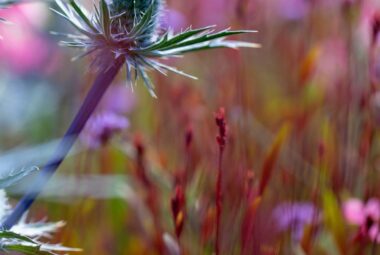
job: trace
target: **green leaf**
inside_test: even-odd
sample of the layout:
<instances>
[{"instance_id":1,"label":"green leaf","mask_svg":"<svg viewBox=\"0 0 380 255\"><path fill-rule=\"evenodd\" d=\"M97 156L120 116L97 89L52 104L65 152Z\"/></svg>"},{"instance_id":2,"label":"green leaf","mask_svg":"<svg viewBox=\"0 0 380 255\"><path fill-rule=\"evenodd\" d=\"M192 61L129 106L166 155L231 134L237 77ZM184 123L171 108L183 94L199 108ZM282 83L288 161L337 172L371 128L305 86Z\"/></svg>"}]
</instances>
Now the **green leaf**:
<instances>
[{"instance_id":1,"label":"green leaf","mask_svg":"<svg viewBox=\"0 0 380 255\"><path fill-rule=\"evenodd\" d=\"M325 190L322 194L323 207L324 213L324 217L325 223L332 233L334 237L335 241L343 254L345 254L346 241L345 227L342 214L337 200L333 192L329 190Z\"/></svg>"},{"instance_id":2,"label":"green leaf","mask_svg":"<svg viewBox=\"0 0 380 255\"><path fill-rule=\"evenodd\" d=\"M221 38L224 38L228 36L254 32L254 31L245 30L241 30L233 31L226 30L215 33L210 32L209 34L204 34L198 37L179 43L160 48L158 50L162 51L169 50L176 48L180 48L197 44L207 42Z\"/></svg>"},{"instance_id":3,"label":"green leaf","mask_svg":"<svg viewBox=\"0 0 380 255\"><path fill-rule=\"evenodd\" d=\"M212 28L214 26L209 26L202 28L193 30L189 30L176 35L169 39L168 38L168 34L166 33L161 40L154 44L148 47L143 49L142 51L149 51L156 50L158 49L167 47L183 41L195 35L199 34L208 30Z\"/></svg>"},{"instance_id":4,"label":"green leaf","mask_svg":"<svg viewBox=\"0 0 380 255\"><path fill-rule=\"evenodd\" d=\"M106 0L100 0L100 10L103 30L106 38L111 38L110 23L110 15L108 7L106 2L104 1Z\"/></svg>"}]
</instances>

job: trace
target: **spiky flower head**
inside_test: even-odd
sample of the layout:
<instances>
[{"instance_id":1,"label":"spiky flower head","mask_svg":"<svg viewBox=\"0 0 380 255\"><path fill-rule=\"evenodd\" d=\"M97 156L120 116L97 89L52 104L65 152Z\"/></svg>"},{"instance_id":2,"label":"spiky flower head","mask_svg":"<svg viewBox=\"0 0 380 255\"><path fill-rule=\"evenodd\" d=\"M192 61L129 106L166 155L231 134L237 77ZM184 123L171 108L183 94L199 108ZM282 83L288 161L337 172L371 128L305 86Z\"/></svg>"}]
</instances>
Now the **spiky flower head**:
<instances>
[{"instance_id":1,"label":"spiky flower head","mask_svg":"<svg viewBox=\"0 0 380 255\"><path fill-rule=\"evenodd\" d=\"M174 35L170 30L159 34L158 29L159 16L162 11L163 0L112 0L108 2L104 0L99 0L99 5L95 7L94 13L90 15L87 11L73 0L55 0L62 11L55 11L69 21L77 30L81 34L73 35L67 35L71 41L60 42L65 46L85 49L85 53L77 57L81 57L91 54L95 55L93 66L102 69L107 69L115 59L122 58L126 65L128 83L132 84L140 76L151 94L155 98L154 87L147 74L147 70L152 69L165 75L169 71L192 78L197 78L157 61L161 58L175 57L186 53L201 50L225 47L231 48L246 47L259 47L258 44L236 41L230 41L224 40L227 36L256 31L239 30L237 31L225 30L215 33L212 26L198 29L189 29Z\"/></svg>"}]
</instances>

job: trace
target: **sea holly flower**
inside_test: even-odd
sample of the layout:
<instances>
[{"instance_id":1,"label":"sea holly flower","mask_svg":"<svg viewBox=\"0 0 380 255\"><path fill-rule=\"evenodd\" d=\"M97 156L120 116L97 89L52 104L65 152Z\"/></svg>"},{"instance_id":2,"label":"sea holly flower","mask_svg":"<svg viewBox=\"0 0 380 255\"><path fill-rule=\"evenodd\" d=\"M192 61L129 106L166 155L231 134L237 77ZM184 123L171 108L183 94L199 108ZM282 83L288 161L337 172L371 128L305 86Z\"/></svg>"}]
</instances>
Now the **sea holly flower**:
<instances>
[{"instance_id":1,"label":"sea holly flower","mask_svg":"<svg viewBox=\"0 0 380 255\"><path fill-rule=\"evenodd\" d=\"M99 69L107 69L112 59L122 58L125 63L128 83L132 84L140 76L152 96L156 97L153 84L147 74L147 69L155 70L165 75L170 71L191 78L196 78L165 64L161 63L158 59L176 57L185 53L202 50L225 47L230 48L248 47L255 48L260 46L257 44L238 41L229 41L224 38L233 35L254 32L249 30L240 30L234 31L228 29L215 33L212 26L196 29L188 29L175 35L169 30L161 35L157 35L159 24L159 17L162 7L162 0L140 0L130 1L114 0L108 3L104 0L100 0L99 6L95 6L95 13L91 14L73 0L66 1L62 0L55 0L61 11L55 10L75 27L79 34L75 35L71 34L67 35L70 40L61 42L64 46L84 49L85 53L77 57L81 57L91 54L95 56L93 64Z\"/></svg>"}]
</instances>

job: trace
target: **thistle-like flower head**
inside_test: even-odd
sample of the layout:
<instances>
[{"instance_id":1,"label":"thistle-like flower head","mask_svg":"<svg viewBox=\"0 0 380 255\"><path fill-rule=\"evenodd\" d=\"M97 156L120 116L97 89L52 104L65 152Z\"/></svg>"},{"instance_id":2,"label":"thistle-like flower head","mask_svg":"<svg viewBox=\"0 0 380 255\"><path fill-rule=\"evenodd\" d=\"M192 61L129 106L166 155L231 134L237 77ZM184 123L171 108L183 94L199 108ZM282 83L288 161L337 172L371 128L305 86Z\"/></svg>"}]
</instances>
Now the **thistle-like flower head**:
<instances>
[{"instance_id":1,"label":"thistle-like flower head","mask_svg":"<svg viewBox=\"0 0 380 255\"><path fill-rule=\"evenodd\" d=\"M159 16L162 11L163 0L109 0L99 0L99 5L95 7L94 13L90 15L87 11L73 0L56 0L61 11L54 10L69 21L79 33L75 35L67 35L70 41L60 42L65 46L85 49L85 53L77 57L81 57L91 54L95 55L93 65L101 69L107 69L116 58L123 58L126 65L128 83L132 84L140 76L153 97L155 96L154 87L147 74L147 70L152 69L165 75L169 71L192 78L197 78L157 61L161 58L174 57L189 52L208 49L226 47L232 48L245 47L259 47L259 44L224 40L226 36L251 32L246 30L232 31L228 29L216 33L211 26L198 29L188 29L175 35L170 31L166 31L160 34L158 30L159 24Z\"/></svg>"}]
</instances>

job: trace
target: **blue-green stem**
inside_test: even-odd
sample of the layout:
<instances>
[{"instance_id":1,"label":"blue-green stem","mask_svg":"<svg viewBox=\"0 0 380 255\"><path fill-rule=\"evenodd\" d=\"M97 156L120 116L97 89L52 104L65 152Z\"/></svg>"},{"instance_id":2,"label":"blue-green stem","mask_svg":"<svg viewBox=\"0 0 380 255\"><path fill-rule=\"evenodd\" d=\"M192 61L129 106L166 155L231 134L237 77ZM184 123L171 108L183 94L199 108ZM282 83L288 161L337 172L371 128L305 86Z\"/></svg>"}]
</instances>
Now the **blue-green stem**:
<instances>
[{"instance_id":1,"label":"blue-green stem","mask_svg":"<svg viewBox=\"0 0 380 255\"><path fill-rule=\"evenodd\" d=\"M34 202L50 178L56 171L68 154L84 127L87 121L91 116L103 95L114 79L124 62L124 59L120 57L107 69L99 73L86 97L77 114L63 137L51 159L40 171L26 193L21 199L12 212L1 225L1 228L6 230L10 229L15 225Z\"/></svg>"}]
</instances>

